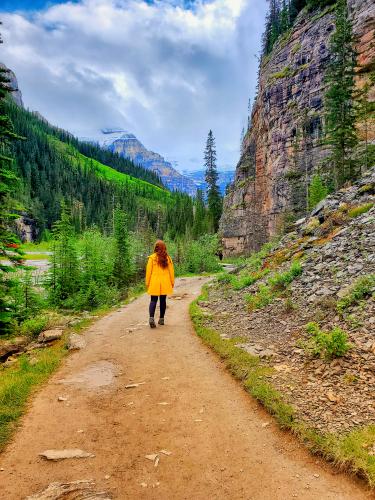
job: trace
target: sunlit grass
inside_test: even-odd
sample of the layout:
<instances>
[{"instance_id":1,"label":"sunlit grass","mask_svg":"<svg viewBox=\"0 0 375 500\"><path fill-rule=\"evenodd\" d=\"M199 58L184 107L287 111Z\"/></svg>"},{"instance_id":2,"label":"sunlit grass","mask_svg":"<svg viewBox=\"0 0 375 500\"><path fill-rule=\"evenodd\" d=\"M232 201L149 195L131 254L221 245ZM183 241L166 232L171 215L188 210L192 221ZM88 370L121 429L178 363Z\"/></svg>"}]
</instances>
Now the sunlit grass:
<instances>
[{"instance_id":1,"label":"sunlit grass","mask_svg":"<svg viewBox=\"0 0 375 500\"><path fill-rule=\"evenodd\" d=\"M32 352L30 359L27 355L21 355L17 362L14 366L4 369L0 373L0 450L3 448L16 426L17 420L25 411L27 399L33 390L39 385L48 379L49 375L56 369L60 361L67 351L61 342L52 347Z\"/></svg>"}]
</instances>

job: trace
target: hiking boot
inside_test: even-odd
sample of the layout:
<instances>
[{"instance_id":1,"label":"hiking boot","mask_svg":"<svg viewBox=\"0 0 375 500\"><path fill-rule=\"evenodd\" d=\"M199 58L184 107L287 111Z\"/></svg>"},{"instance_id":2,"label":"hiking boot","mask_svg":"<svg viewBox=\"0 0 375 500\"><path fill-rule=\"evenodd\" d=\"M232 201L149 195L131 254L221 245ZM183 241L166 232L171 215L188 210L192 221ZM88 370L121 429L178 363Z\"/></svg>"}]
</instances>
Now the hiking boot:
<instances>
[{"instance_id":1,"label":"hiking boot","mask_svg":"<svg viewBox=\"0 0 375 500\"><path fill-rule=\"evenodd\" d=\"M155 321L153 317L150 317L149 320L149 324L151 328L156 328L156 326Z\"/></svg>"},{"instance_id":2,"label":"hiking boot","mask_svg":"<svg viewBox=\"0 0 375 500\"><path fill-rule=\"evenodd\" d=\"M160 318L158 322L159 325L164 325L164 318Z\"/></svg>"}]
</instances>

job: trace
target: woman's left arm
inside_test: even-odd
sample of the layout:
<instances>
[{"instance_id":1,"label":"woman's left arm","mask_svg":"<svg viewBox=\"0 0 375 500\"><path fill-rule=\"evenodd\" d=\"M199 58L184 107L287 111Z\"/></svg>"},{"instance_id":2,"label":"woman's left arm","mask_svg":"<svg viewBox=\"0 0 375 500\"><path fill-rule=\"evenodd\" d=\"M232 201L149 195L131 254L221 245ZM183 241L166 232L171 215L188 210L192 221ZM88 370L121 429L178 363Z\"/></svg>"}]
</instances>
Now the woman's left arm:
<instances>
[{"instance_id":1,"label":"woman's left arm","mask_svg":"<svg viewBox=\"0 0 375 500\"><path fill-rule=\"evenodd\" d=\"M148 288L150 283L152 272L153 262L151 257L149 257L146 269L146 275L145 280L146 288Z\"/></svg>"}]
</instances>

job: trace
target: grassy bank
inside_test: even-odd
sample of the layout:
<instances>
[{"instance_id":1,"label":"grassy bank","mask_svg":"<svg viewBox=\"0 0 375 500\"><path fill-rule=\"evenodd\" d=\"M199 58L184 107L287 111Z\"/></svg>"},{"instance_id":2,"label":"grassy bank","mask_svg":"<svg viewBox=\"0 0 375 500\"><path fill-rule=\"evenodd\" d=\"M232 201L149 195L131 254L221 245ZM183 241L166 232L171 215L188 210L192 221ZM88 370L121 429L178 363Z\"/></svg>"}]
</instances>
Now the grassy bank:
<instances>
[{"instance_id":1,"label":"grassy bank","mask_svg":"<svg viewBox=\"0 0 375 500\"><path fill-rule=\"evenodd\" d=\"M201 296L190 305L190 313L196 332L203 342L212 348L224 361L228 369L242 384L246 391L259 401L277 421L281 428L290 430L313 452L321 455L341 468L364 477L371 486L375 488L375 426L373 425L353 430L345 434L322 433L308 426L298 419L292 406L285 402L282 394L275 389L268 379L272 374L272 368L262 365L259 358L250 354L236 346L237 339L226 340L220 337L219 333L207 325L209 317L203 313L198 304L199 300L208 301L208 294L207 287L204 287Z\"/></svg>"}]
</instances>

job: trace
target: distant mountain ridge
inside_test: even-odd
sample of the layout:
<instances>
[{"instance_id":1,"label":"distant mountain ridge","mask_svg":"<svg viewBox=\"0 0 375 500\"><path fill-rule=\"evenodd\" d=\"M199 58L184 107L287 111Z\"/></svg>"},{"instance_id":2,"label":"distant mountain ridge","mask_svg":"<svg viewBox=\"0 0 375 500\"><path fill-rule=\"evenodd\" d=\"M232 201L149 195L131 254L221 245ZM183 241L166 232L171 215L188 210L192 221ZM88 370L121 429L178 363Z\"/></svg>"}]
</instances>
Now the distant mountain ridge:
<instances>
[{"instance_id":1,"label":"distant mountain ridge","mask_svg":"<svg viewBox=\"0 0 375 500\"><path fill-rule=\"evenodd\" d=\"M193 180L177 171L174 167L159 154L149 150L139 141L135 135L119 127L103 128L96 137L86 138L81 139L87 142L96 142L103 148L127 158L146 169L151 170L159 176L166 187L172 191L180 191L195 197L197 191L197 187Z\"/></svg>"},{"instance_id":2,"label":"distant mountain ridge","mask_svg":"<svg viewBox=\"0 0 375 500\"><path fill-rule=\"evenodd\" d=\"M235 174L235 170L223 170L225 171L218 170L218 186L221 193L223 195L225 194L227 186L234 181ZM183 171L183 174L193 180L198 189L201 189L202 191L206 191L207 185L205 179L205 170L198 170L196 171Z\"/></svg>"}]
</instances>

